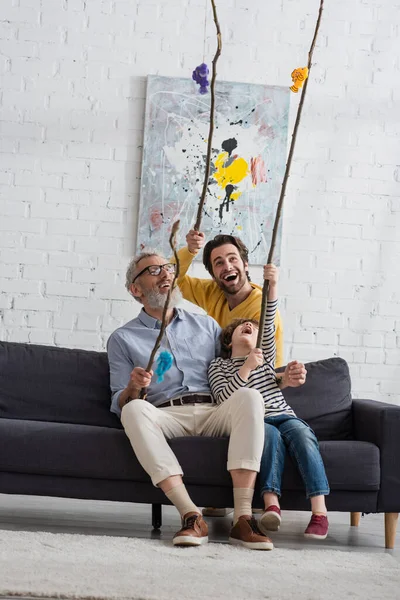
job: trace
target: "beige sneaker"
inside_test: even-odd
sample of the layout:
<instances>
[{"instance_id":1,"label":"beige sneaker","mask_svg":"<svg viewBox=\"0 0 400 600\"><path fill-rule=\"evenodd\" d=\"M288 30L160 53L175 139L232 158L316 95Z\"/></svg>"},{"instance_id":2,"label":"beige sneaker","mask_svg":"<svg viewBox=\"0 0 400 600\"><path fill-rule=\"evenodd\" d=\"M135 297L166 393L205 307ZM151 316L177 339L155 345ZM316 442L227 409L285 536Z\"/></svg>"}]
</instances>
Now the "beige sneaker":
<instances>
[{"instance_id":1,"label":"beige sneaker","mask_svg":"<svg viewBox=\"0 0 400 600\"><path fill-rule=\"evenodd\" d=\"M173 545L180 546L198 546L208 542L208 527L200 514L196 512L187 512L182 519L182 527L175 535L173 539Z\"/></svg>"},{"instance_id":2,"label":"beige sneaker","mask_svg":"<svg viewBox=\"0 0 400 600\"><path fill-rule=\"evenodd\" d=\"M249 549L260 550L272 550L274 547L272 541L266 535L262 533L255 518L247 515L244 515L239 517L238 521L231 530L229 540L231 544L244 546Z\"/></svg>"},{"instance_id":3,"label":"beige sneaker","mask_svg":"<svg viewBox=\"0 0 400 600\"><path fill-rule=\"evenodd\" d=\"M222 508L206 507L202 509L202 515L208 517L223 517L227 516L233 512L233 508Z\"/></svg>"}]
</instances>

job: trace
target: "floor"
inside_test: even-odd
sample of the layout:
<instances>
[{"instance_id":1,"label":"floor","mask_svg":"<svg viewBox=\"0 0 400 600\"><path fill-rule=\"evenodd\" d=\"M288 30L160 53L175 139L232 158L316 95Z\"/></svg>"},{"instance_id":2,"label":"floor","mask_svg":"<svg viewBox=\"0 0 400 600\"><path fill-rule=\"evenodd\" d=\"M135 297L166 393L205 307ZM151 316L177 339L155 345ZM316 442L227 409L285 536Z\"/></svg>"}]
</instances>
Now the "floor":
<instances>
[{"instance_id":1,"label":"floor","mask_svg":"<svg viewBox=\"0 0 400 600\"><path fill-rule=\"evenodd\" d=\"M163 507L163 524L160 532L152 531L151 520L151 509L150 505L27 496L13 496L0 494L0 529L31 531L45 531L57 533L76 533L88 535L102 535L160 539L172 539L173 535L179 528L180 523L176 510L172 507ZM282 516L282 524L279 532L272 533L271 537L276 547L294 549L303 548L326 548L352 552L388 552L400 562L400 539L397 540L397 547L393 550L384 550L384 515L366 515L362 517L359 527L350 527L350 517L348 513L329 513L330 528L328 538L324 541L307 540L303 536L303 532L308 522L309 514L304 512L283 511ZM231 516L221 518L216 517L207 519L209 526L209 538L211 542L226 543L231 523Z\"/></svg>"}]
</instances>

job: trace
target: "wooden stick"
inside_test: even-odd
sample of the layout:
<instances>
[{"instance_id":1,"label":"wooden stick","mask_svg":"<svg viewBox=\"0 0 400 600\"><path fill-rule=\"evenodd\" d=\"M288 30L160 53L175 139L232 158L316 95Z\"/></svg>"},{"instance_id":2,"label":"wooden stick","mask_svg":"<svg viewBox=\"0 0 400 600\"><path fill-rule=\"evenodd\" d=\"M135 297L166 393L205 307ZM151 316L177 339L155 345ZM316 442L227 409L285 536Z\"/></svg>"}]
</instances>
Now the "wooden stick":
<instances>
[{"instance_id":1,"label":"wooden stick","mask_svg":"<svg viewBox=\"0 0 400 600\"><path fill-rule=\"evenodd\" d=\"M156 353L160 346L166 327L166 317L172 292L175 287L179 274L180 266L179 259L176 248L176 236L180 223L179 219L173 223L169 240L170 247L173 251L176 263L176 268L172 284L168 292L164 306L162 315L160 331L150 356L146 369L147 372L150 372L153 364ZM142 388L139 397L141 399L145 399L146 395L146 388Z\"/></svg>"},{"instance_id":2,"label":"wooden stick","mask_svg":"<svg viewBox=\"0 0 400 600\"><path fill-rule=\"evenodd\" d=\"M205 201L208 186L210 169L212 146L212 141L214 129L215 99L216 65L222 49L222 41L220 27L217 15L215 1L211 0L213 15L217 33L217 49L212 62L212 76L210 88L211 92L210 119L206 160L205 173L201 197L199 202L196 220L194 227L194 231L199 231L201 222L203 209Z\"/></svg>"},{"instance_id":3,"label":"wooden stick","mask_svg":"<svg viewBox=\"0 0 400 600\"><path fill-rule=\"evenodd\" d=\"M324 0L320 0L319 12L316 24L314 35L308 55L308 76L303 86L295 123L287 162L281 189L280 197L278 202L271 242L270 248L267 260L267 264L272 262L276 241L277 234L288 180L299 126L310 74L312 63L312 57L320 25L323 10ZM257 348L261 347L262 334L265 317L269 284L268 280L264 280L262 296L262 301L260 315L258 336L257 341Z\"/></svg>"}]
</instances>

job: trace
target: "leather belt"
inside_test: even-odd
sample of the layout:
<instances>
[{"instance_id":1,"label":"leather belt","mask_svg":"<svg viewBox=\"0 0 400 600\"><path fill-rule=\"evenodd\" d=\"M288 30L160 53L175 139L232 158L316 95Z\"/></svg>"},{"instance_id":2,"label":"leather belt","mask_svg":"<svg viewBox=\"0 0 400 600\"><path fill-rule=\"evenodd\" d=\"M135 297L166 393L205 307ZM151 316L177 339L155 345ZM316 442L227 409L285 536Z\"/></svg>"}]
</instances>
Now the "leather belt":
<instances>
[{"instance_id":1,"label":"leather belt","mask_svg":"<svg viewBox=\"0 0 400 600\"><path fill-rule=\"evenodd\" d=\"M202 394L195 393L191 394L185 394L169 400L157 406L157 408L169 407L170 406L192 405L196 404L207 403L214 404L214 400L211 394Z\"/></svg>"}]
</instances>

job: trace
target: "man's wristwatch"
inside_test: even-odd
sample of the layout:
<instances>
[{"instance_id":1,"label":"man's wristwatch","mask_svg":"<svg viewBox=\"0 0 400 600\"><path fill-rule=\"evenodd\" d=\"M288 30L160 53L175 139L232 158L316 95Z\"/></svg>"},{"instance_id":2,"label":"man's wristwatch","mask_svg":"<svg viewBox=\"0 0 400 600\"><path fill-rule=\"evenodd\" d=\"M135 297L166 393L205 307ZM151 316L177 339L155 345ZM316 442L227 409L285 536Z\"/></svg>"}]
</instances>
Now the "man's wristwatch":
<instances>
[{"instance_id":1,"label":"man's wristwatch","mask_svg":"<svg viewBox=\"0 0 400 600\"><path fill-rule=\"evenodd\" d=\"M283 377L281 376L276 376L275 380L278 386L282 383L283 379Z\"/></svg>"}]
</instances>

